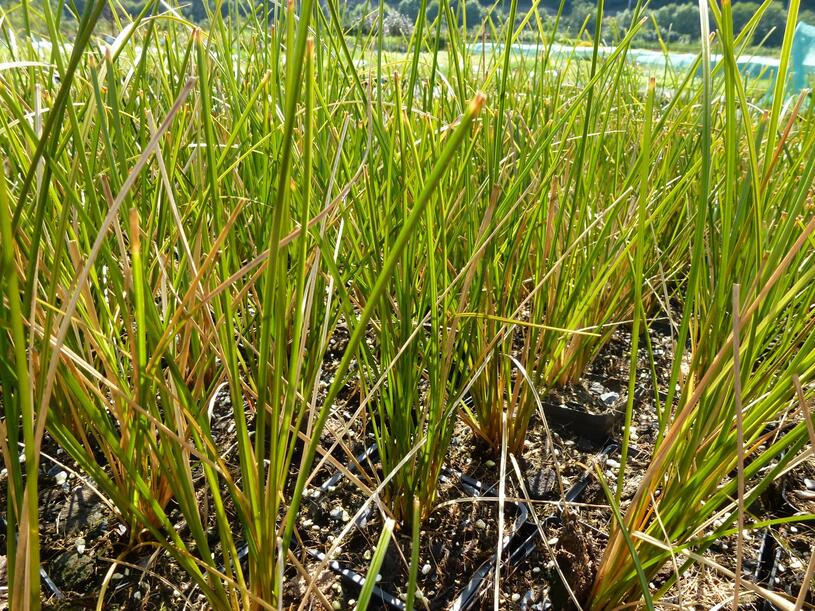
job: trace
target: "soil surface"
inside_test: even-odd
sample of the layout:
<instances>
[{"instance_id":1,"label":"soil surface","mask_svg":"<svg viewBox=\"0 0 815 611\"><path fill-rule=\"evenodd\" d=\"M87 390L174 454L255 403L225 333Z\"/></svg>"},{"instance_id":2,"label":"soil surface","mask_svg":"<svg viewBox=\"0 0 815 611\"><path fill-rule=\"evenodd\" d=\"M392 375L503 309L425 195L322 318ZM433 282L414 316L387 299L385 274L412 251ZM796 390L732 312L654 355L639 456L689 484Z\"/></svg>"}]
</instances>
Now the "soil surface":
<instances>
[{"instance_id":1,"label":"soil surface","mask_svg":"<svg viewBox=\"0 0 815 611\"><path fill-rule=\"evenodd\" d=\"M615 481L620 458L618 447L627 392L630 336L621 329L594 360L579 383L549 391L543 397L544 414L532 417L523 454L506 463L504 530L498 599L501 609L543 610L575 608L573 598L583 604L590 591L612 519L603 491L590 471L599 463L609 481ZM207 609L206 600L167 554L148 544L135 545L135 537L62 450L46 435L39 481L44 608L49 609L95 609L100 590L105 587L104 609ZM363 578L381 530L384 510L374 502L338 543L339 538L377 485L380 472L375 453L362 456L372 441L365 417L353 417L359 405L358 389L351 383L342 394L321 438L322 448L353 473L354 482L340 476L326 459L314 473L298 521L299 558L333 609L353 609L361 585L337 574L341 568ZM470 608L492 608L499 523L497 488L501 459L482 445L465 425L457 424L435 507L421 529L417 608L449 609L462 595L476 570L484 575ZM782 477L750 512L754 520L790 519L785 523L745 533L744 577L795 598L798 594L815 540L815 522L794 519L815 512L815 460L811 457ZM658 426L654 397L663 397L671 367L671 341L666 329L651 329L654 366L643 358L638 367L627 476L622 495L623 508L631 501L649 461ZM693 564L676 571L667 565L651 585L655 588L672 583L662 601L664 608L712 608L732 600L733 581L706 567ZM411 543L409 534L396 530L376 585L399 601L405 595ZM238 476L237 446L229 396L222 388L212 403L212 434L234 477ZM720 539L704 553L706 558L732 571L735 567L735 537ZM332 342L320 386L324 393L347 343L347 331L340 326ZM297 608L308 586L293 573L287 577L286 602ZM5 586L6 544L4 528L0 530L0 583ZM771 609L763 602L748 594L741 598L743 609ZM169 513L182 537L190 536L171 501ZM304 551L327 553L336 545L330 566ZM0 503L5 506L7 477L0 477ZM567 492L580 492L568 506L560 501ZM304 608L321 608L317 597L308 597ZM519 532L516 527L520 512L529 518ZM389 608L375 596L371 608ZM474 490L471 479L480 482L482 488Z\"/></svg>"}]
</instances>

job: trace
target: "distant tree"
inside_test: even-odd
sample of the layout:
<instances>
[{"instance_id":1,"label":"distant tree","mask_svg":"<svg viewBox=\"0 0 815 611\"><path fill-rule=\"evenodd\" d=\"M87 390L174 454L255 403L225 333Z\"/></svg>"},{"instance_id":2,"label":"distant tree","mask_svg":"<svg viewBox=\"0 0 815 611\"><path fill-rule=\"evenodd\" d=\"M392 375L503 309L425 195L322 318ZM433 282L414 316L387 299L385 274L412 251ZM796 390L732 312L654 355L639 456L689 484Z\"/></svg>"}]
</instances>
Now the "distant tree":
<instances>
[{"instance_id":1,"label":"distant tree","mask_svg":"<svg viewBox=\"0 0 815 611\"><path fill-rule=\"evenodd\" d=\"M439 13L440 7L439 0L428 0L427 4L426 15L427 20L431 21L435 20Z\"/></svg>"},{"instance_id":2,"label":"distant tree","mask_svg":"<svg viewBox=\"0 0 815 611\"><path fill-rule=\"evenodd\" d=\"M660 28L660 32L664 38L670 41L683 37L690 39L698 39L700 32L700 22L698 5L692 4L673 4L664 6L658 9L654 12L654 16Z\"/></svg>"},{"instance_id":3,"label":"distant tree","mask_svg":"<svg viewBox=\"0 0 815 611\"><path fill-rule=\"evenodd\" d=\"M783 42L785 27L786 27L787 13L782 2L778 1L770 5L765 12L757 26L754 39L754 42L758 43L763 41L764 45L770 47L780 47Z\"/></svg>"},{"instance_id":4,"label":"distant tree","mask_svg":"<svg viewBox=\"0 0 815 611\"><path fill-rule=\"evenodd\" d=\"M596 4L587 0L577 0L571 4L571 10L564 20L564 25L574 33L578 33L585 23L587 32L593 32L595 28L595 24L597 9Z\"/></svg>"},{"instance_id":5,"label":"distant tree","mask_svg":"<svg viewBox=\"0 0 815 611\"><path fill-rule=\"evenodd\" d=\"M398 3L397 8L398 12L412 20L415 21L418 16L421 6L421 0L402 0Z\"/></svg>"},{"instance_id":6,"label":"distant tree","mask_svg":"<svg viewBox=\"0 0 815 611\"><path fill-rule=\"evenodd\" d=\"M406 16L394 9L387 9L383 19L383 28L386 35L391 36L406 36L410 34L413 26L413 21Z\"/></svg>"},{"instance_id":7,"label":"distant tree","mask_svg":"<svg viewBox=\"0 0 815 611\"><path fill-rule=\"evenodd\" d=\"M736 33L741 32L748 22L754 16L760 5L754 2L737 2L732 5L733 27Z\"/></svg>"}]
</instances>

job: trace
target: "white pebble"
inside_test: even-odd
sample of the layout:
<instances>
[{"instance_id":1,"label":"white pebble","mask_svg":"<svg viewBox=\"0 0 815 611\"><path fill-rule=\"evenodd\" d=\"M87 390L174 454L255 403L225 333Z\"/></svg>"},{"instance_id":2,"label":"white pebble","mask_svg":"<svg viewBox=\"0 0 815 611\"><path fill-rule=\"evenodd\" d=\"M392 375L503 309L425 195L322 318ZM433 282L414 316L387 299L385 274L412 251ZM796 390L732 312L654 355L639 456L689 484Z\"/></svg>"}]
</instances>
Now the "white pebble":
<instances>
[{"instance_id":1,"label":"white pebble","mask_svg":"<svg viewBox=\"0 0 815 611\"><path fill-rule=\"evenodd\" d=\"M426 563L422 566L421 571L423 575L428 575L432 569L431 565L428 563Z\"/></svg>"},{"instance_id":2,"label":"white pebble","mask_svg":"<svg viewBox=\"0 0 815 611\"><path fill-rule=\"evenodd\" d=\"M67 472L63 471L59 471L55 476L55 481L57 485L61 485L65 483L67 480L68 476Z\"/></svg>"},{"instance_id":3,"label":"white pebble","mask_svg":"<svg viewBox=\"0 0 815 611\"><path fill-rule=\"evenodd\" d=\"M612 405L619 399L620 395L615 392L608 392L601 395L601 400L607 405Z\"/></svg>"},{"instance_id":4,"label":"white pebble","mask_svg":"<svg viewBox=\"0 0 815 611\"><path fill-rule=\"evenodd\" d=\"M479 519L475 522L475 526L480 529L484 529L486 528L486 524L483 519Z\"/></svg>"}]
</instances>

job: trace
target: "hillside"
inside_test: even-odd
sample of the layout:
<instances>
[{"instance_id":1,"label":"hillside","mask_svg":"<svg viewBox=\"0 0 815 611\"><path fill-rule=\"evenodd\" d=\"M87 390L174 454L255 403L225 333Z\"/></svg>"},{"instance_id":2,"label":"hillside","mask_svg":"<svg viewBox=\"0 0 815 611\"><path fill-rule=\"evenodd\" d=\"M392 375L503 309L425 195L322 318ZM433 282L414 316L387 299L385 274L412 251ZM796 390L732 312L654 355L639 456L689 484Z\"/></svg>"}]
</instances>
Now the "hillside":
<instances>
[{"instance_id":1,"label":"hillside","mask_svg":"<svg viewBox=\"0 0 815 611\"><path fill-rule=\"evenodd\" d=\"M649 10L659 28L657 32L653 22L649 22L636 37L638 44L655 46L661 42L690 45L698 40L699 18L697 2L685 0L651 0ZM753 44L771 48L780 47L786 22L787 0L773 0L755 31ZM558 29L561 34L568 37L579 36L585 26L587 32L592 32L597 6L589 0L563 0L563 15ZM511 0L450 0L452 7L463 23L466 14L466 22L470 28L490 15L499 20L508 13ZM387 15L385 23L388 35L400 36L409 34L420 10L421 0L385 0ZM625 31L629 24L635 0L606 0L604 7L604 38L615 38ZM341 4L341 13L347 29L371 31L375 21L371 16L379 2L370 0L344 0ZM215 0L189 0L176 3L185 17L194 22L204 24L208 22L216 5ZM740 31L760 7L760 2L753 0L733 0L733 19L735 31ZM245 0L240 2L221 2L222 12L225 16L236 7L244 15L263 6L263 0ZM86 0L69 0L63 4L63 13L67 22L72 22L83 9ZM20 20L22 3L18 0L0 0L0 5L14 23ZM815 24L815 0L801 0L799 20ZM140 14L149 0L124 0L119 4L132 15ZM538 5L543 13L553 16L558 10L557 0L549 0ZM427 16L433 20L438 14L441 0L427 0ZM42 1L29 0L28 5L35 21L41 13ZM533 0L518 0L518 9L522 13L532 8Z\"/></svg>"}]
</instances>

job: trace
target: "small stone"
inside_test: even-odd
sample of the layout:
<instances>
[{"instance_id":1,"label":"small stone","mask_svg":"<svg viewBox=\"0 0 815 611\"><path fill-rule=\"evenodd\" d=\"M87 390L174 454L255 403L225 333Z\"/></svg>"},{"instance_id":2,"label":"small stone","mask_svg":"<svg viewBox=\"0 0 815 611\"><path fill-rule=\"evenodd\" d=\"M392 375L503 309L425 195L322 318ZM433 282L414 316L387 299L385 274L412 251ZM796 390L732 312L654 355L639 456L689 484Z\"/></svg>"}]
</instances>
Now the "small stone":
<instances>
[{"instance_id":1,"label":"small stone","mask_svg":"<svg viewBox=\"0 0 815 611\"><path fill-rule=\"evenodd\" d=\"M309 519L304 519L302 522L303 527L306 528L312 526L313 522L313 520Z\"/></svg>"},{"instance_id":2,"label":"small stone","mask_svg":"<svg viewBox=\"0 0 815 611\"><path fill-rule=\"evenodd\" d=\"M68 549L56 556L49 564L49 575L60 585L75 591L80 591L88 586L94 573L94 566L95 562L91 554L78 554L74 550Z\"/></svg>"},{"instance_id":3,"label":"small stone","mask_svg":"<svg viewBox=\"0 0 815 611\"><path fill-rule=\"evenodd\" d=\"M520 600L521 596L519 593L515 592L511 594L511 601L514 603L518 602Z\"/></svg>"},{"instance_id":4,"label":"small stone","mask_svg":"<svg viewBox=\"0 0 815 611\"><path fill-rule=\"evenodd\" d=\"M336 610L336 611L340 611L342 609L342 605L340 601L338 600L334 600L332 604L332 608Z\"/></svg>"},{"instance_id":5,"label":"small stone","mask_svg":"<svg viewBox=\"0 0 815 611\"><path fill-rule=\"evenodd\" d=\"M532 568L532 572L535 574L537 574L541 572L541 568L538 566L536 566Z\"/></svg>"},{"instance_id":6,"label":"small stone","mask_svg":"<svg viewBox=\"0 0 815 611\"><path fill-rule=\"evenodd\" d=\"M621 464L617 461L611 458L607 458L606 461L606 465L611 468L614 469L619 469Z\"/></svg>"},{"instance_id":7,"label":"small stone","mask_svg":"<svg viewBox=\"0 0 815 611\"><path fill-rule=\"evenodd\" d=\"M382 575L381 574L377 574L375 578L375 583L379 583L381 581L382 577Z\"/></svg>"},{"instance_id":8,"label":"small stone","mask_svg":"<svg viewBox=\"0 0 815 611\"><path fill-rule=\"evenodd\" d=\"M555 490L557 486L557 475L552 468L545 467L532 474L527 480L527 485L529 493L533 499L541 500L545 498Z\"/></svg>"},{"instance_id":9,"label":"small stone","mask_svg":"<svg viewBox=\"0 0 815 611\"><path fill-rule=\"evenodd\" d=\"M484 466L488 468L493 468L496 466L496 462L493 460L489 459L484 462Z\"/></svg>"},{"instance_id":10,"label":"small stone","mask_svg":"<svg viewBox=\"0 0 815 611\"><path fill-rule=\"evenodd\" d=\"M422 575L428 575L432 569L431 565L429 563L425 563L422 567L421 569Z\"/></svg>"},{"instance_id":11,"label":"small stone","mask_svg":"<svg viewBox=\"0 0 815 611\"><path fill-rule=\"evenodd\" d=\"M78 538L75 543L77 552L79 554L83 554L86 548L86 543L84 538Z\"/></svg>"},{"instance_id":12,"label":"small stone","mask_svg":"<svg viewBox=\"0 0 815 611\"><path fill-rule=\"evenodd\" d=\"M123 576L122 574L118 572L114 572L112 576L111 577L112 580L119 580L123 578Z\"/></svg>"},{"instance_id":13,"label":"small stone","mask_svg":"<svg viewBox=\"0 0 815 611\"><path fill-rule=\"evenodd\" d=\"M805 486L808 490L813 491L815 491L815 480L809 479L810 478L805 478L804 480Z\"/></svg>"},{"instance_id":14,"label":"small stone","mask_svg":"<svg viewBox=\"0 0 815 611\"><path fill-rule=\"evenodd\" d=\"M593 394L602 395L607 392L604 386L598 382L591 382L589 389Z\"/></svg>"},{"instance_id":15,"label":"small stone","mask_svg":"<svg viewBox=\"0 0 815 611\"><path fill-rule=\"evenodd\" d=\"M792 556L789 563L790 568L794 570L798 570L802 568L803 568L803 563L797 557L793 556Z\"/></svg>"},{"instance_id":16,"label":"small stone","mask_svg":"<svg viewBox=\"0 0 815 611\"><path fill-rule=\"evenodd\" d=\"M363 555L364 560L369 561L371 560L372 555L370 550L365 550L364 554Z\"/></svg>"},{"instance_id":17,"label":"small stone","mask_svg":"<svg viewBox=\"0 0 815 611\"><path fill-rule=\"evenodd\" d=\"M106 528L108 516L108 510L99 500L94 491L86 487L82 487L73 491L68 499L60 510L58 522L64 529L65 534L69 535L82 533L86 535Z\"/></svg>"},{"instance_id":18,"label":"small stone","mask_svg":"<svg viewBox=\"0 0 815 611\"><path fill-rule=\"evenodd\" d=\"M609 406L614 405L618 401L620 397L619 393L614 392L610 391L602 394L600 398L603 402L605 404Z\"/></svg>"},{"instance_id":19,"label":"small stone","mask_svg":"<svg viewBox=\"0 0 815 611\"><path fill-rule=\"evenodd\" d=\"M482 529L482 530L486 528L486 524L483 519L479 519L475 522L475 526L480 529Z\"/></svg>"},{"instance_id":20,"label":"small stone","mask_svg":"<svg viewBox=\"0 0 815 611\"><path fill-rule=\"evenodd\" d=\"M350 515L347 510L345 510L343 509L341 516L343 522L348 522L350 519Z\"/></svg>"},{"instance_id":21,"label":"small stone","mask_svg":"<svg viewBox=\"0 0 815 611\"><path fill-rule=\"evenodd\" d=\"M133 598L136 600L141 600L142 596L141 592L139 591L137 591L133 593Z\"/></svg>"},{"instance_id":22,"label":"small stone","mask_svg":"<svg viewBox=\"0 0 815 611\"><path fill-rule=\"evenodd\" d=\"M67 472L63 471L59 471L55 476L55 481L57 485L62 485L67 481L68 477L68 476Z\"/></svg>"},{"instance_id":23,"label":"small stone","mask_svg":"<svg viewBox=\"0 0 815 611\"><path fill-rule=\"evenodd\" d=\"M338 521L342 519L345 510L341 507L336 507L330 511L329 515L332 520Z\"/></svg>"},{"instance_id":24,"label":"small stone","mask_svg":"<svg viewBox=\"0 0 815 611\"><path fill-rule=\"evenodd\" d=\"M348 603L349 607L353 608L356 604L356 599L349 599Z\"/></svg>"}]
</instances>

